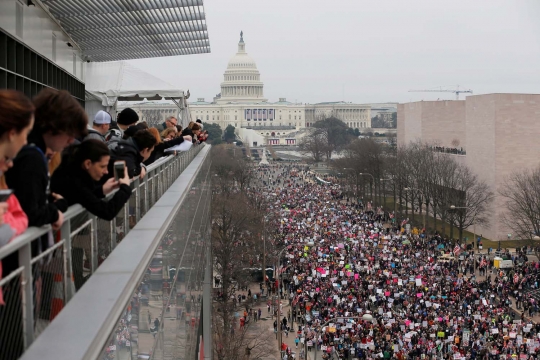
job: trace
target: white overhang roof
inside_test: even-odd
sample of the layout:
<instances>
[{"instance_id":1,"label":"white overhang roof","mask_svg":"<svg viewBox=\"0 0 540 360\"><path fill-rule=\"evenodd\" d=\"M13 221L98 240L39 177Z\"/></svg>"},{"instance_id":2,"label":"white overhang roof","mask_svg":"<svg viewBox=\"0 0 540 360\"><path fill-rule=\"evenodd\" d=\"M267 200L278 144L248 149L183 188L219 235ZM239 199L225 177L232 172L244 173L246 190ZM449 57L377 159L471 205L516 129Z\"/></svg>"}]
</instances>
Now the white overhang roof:
<instances>
[{"instance_id":1,"label":"white overhang roof","mask_svg":"<svg viewBox=\"0 0 540 360\"><path fill-rule=\"evenodd\" d=\"M210 53L210 47L203 4L203 0L40 0L81 49L84 60L97 62L206 53Z\"/></svg>"},{"instance_id":2,"label":"white overhang roof","mask_svg":"<svg viewBox=\"0 0 540 360\"><path fill-rule=\"evenodd\" d=\"M149 100L174 99L178 100L184 97L184 92L169 83L143 71L130 64L125 61L117 62L95 62L86 65L87 77L85 86L86 90L86 99L100 99L103 106L112 106L118 101L140 101L145 98Z\"/></svg>"}]
</instances>

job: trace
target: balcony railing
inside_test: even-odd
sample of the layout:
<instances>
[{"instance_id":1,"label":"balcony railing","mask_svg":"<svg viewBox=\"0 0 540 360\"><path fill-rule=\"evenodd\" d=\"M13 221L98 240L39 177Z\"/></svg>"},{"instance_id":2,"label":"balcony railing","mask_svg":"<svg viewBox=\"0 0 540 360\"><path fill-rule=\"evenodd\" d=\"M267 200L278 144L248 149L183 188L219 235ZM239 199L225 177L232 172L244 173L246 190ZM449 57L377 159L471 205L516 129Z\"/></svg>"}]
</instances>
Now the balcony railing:
<instances>
[{"instance_id":1,"label":"balcony railing","mask_svg":"<svg viewBox=\"0 0 540 360\"><path fill-rule=\"evenodd\" d=\"M74 205L64 214L65 220L60 231L53 233L50 226L31 228L8 244L0 249L0 256L4 269L4 278L0 281L6 305L0 307L0 353L9 354L7 358L17 359L43 332L50 333L48 326L55 323L61 317L73 298L77 301L79 290L83 291L105 264L111 264L112 258L116 258L116 266L129 261L129 256L124 255L119 264L116 248L128 241L134 228L148 218L147 214L173 184L185 171L196 156L206 146L197 146L181 154L161 159L148 167L146 177L141 181L137 179L131 183L133 195L114 220L108 221L96 218L79 205ZM55 242L45 251L40 253L36 251L38 241L50 238ZM58 348L55 342L45 352L59 352L51 358L61 359L65 349ZM94 308L89 305L79 316L92 316ZM106 289L92 289L111 301ZM85 320L80 320L81 332L85 327ZM40 357L45 356L44 349L40 349ZM110 283L112 293L116 284ZM140 279L133 277L135 282Z\"/></svg>"}]
</instances>

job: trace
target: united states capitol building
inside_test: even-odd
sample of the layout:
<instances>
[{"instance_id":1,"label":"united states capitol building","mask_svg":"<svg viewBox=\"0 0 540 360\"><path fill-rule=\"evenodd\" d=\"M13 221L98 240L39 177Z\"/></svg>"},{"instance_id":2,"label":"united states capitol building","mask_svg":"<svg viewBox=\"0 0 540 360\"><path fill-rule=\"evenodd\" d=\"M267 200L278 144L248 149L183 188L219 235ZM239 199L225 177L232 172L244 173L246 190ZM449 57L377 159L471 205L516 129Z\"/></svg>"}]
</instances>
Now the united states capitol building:
<instances>
[{"instance_id":1,"label":"united states capitol building","mask_svg":"<svg viewBox=\"0 0 540 360\"><path fill-rule=\"evenodd\" d=\"M343 121L351 128L358 128L361 132L371 128L372 104L356 104L339 101L311 104L290 102L281 97L277 102L272 102L264 97L264 84L254 59L247 54L246 45L241 34L237 52L229 61L220 86L222 91L210 101L201 98L189 103L190 112L192 122L199 118L203 123L218 124L223 130L229 125L235 126L238 137L253 146L266 144L271 145L296 145L298 139L302 137L316 121L331 116L336 117ZM133 106L139 113L142 119L150 122L161 121L168 115L174 115L178 111L173 104L154 103L148 102ZM387 104L390 110L396 104Z\"/></svg>"}]
</instances>

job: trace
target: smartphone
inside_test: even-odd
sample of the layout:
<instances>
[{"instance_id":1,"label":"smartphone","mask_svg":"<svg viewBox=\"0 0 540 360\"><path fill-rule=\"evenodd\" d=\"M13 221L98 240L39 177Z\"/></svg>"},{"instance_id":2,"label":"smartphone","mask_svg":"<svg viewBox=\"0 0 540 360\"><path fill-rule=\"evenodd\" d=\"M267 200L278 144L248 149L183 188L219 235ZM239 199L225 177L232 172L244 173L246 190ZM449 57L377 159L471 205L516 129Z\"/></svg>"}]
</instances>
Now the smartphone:
<instances>
[{"instance_id":1,"label":"smartphone","mask_svg":"<svg viewBox=\"0 0 540 360\"><path fill-rule=\"evenodd\" d=\"M6 202L9 197L13 194L13 190L11 189L2 189L4 190L0 190L0 202Z\"/></svg>"},{"instance_id":2,"label":"smartphone","mask_svg":"<svg viewBox=\"0 0 540 360\"><path fill-rule=\"evenodd\" d=\"M125 162L123 161L115 161L114 164L114 176L117 181L125 176Z\"/></svg>"}]
</instances>

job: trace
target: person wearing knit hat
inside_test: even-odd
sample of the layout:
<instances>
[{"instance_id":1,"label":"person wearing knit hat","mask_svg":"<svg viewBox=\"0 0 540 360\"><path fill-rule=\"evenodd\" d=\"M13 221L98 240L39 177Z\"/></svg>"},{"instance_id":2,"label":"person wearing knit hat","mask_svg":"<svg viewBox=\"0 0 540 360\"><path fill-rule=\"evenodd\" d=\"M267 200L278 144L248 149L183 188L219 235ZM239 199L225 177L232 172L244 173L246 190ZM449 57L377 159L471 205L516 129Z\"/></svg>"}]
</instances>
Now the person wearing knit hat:
<instances>
[{"instance_id":1,"label":"person wearing knit hat","mask_svg":"<svg viewBox=\"0 0 540 360\"><path fill-rule=\"evenodd\" d=\"M90 139L95 139L106 143L105 134L109 131L109 127L111 122L111 115L101 109L95 116L92 126L88 126L88 134L83 141Z\"/></svg>"},{"instance_id":2,"label":"person wearing knit hat","mask_svg":"<svg viewBox=\"0 0 540 360\"><path fill-rule=\"evenodd\" d=\"M124 132L126 130L131 126L134 125L138 122L139 118L138 114L133 109L129 108L124 108L117 116L117 123L118 129L113 129L106 135L106 139L109 143L112 142L116 142L123 138Z\"/></svg>"},{"instance_id":3,"label":"person wearing knit hat","mask_svg":"<svg viewBox=\"0 0 540 360\"><path fill-rule=\"evenodd\" d=\"M124 131L130 126L134 125L138 122L139 118L138 114L132 109L130 108L125 108L118 114L117 119L117 123L120 129Z\"/></svg>"}]
</instances>

